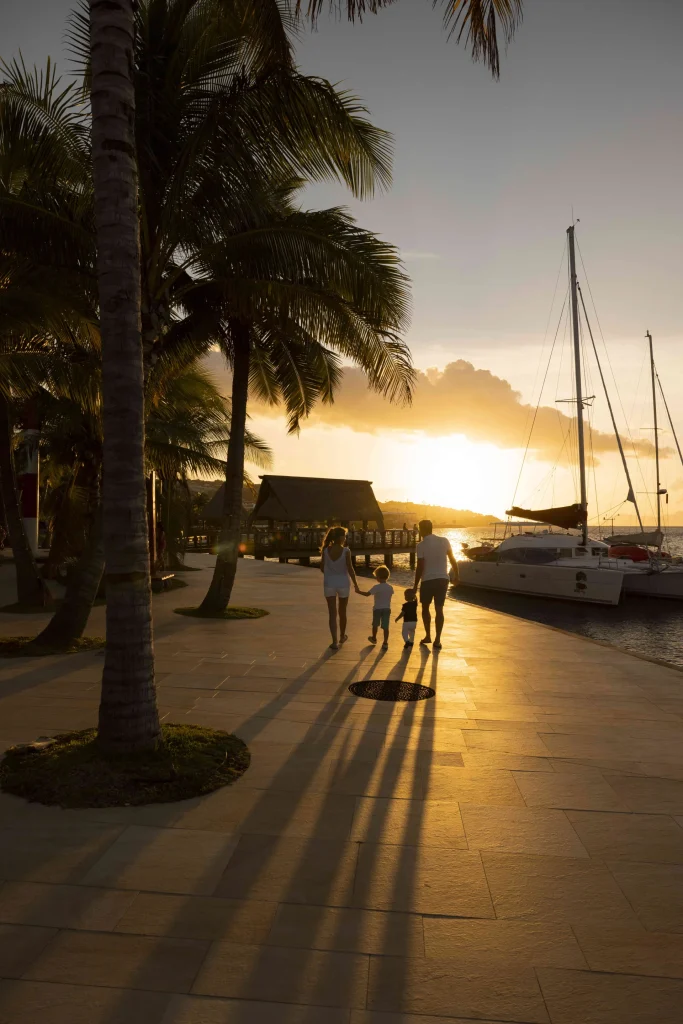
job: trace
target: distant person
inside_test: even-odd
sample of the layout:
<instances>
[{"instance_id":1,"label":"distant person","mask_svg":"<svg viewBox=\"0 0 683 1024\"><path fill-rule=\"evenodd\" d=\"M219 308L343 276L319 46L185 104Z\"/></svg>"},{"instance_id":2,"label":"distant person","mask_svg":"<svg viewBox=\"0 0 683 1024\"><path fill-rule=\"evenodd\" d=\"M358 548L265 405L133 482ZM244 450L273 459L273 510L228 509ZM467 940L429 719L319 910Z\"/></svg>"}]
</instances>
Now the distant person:
<instances>
[{"instance_id":1,"label":"distant person","mask_svg":"<svg viewBox=\"0 0 683 1024\"><path fill-rule=\"evenodd\" d=\"M323 572L324 594L328 605L329 625L332 641L329 648L336 651L341 644L347 640L347 607L351 582L358 593L358 586L350 550L346 545L347 531L344 527L338 526L328 529L321 551L321 571Z\"/></svg>"},{"instance_id":2,"label":"distant person","mask_svg":"<svg viewBox=\"0 0 683 1024\"><path fill-rule=\"evenodd\" d=\"M445 537L433 535L433 523L429 520L423 520L417 525L421 539L416 548L417 563L413 590L417 591L419 585L420 599L425 635L419 644L424 645L431 643L431 620L430 605L434 600L435 610L435 626L434 649L442 649L441 638L444 622L444 605L449 585L448 561L457 573L457 564L449 540Z\"/></svg>"},{"instance_id":3,"label":"distant person","mask_svg":"<svg viewBox=\"0 0 683 1024\"><path fill-rule=\"evenodd\" d=\"M393 594L393 588L388 582L390 571L386 565L379 565L373 574L378 582L368 591L356 590L363 596L372 596L374 600L372 623L372 632L368 639L374 645L377 641L377 633L380 626L383 631L383 640L382 649L388 649L389 630L391 609L391 602Z\"/></svg>"},{"instance_id":4,"label":"distant person","mask_svg":"<svg viewBox=\"0 0 683 1024\"><path fill-rule=\"evenodd\" d=\"M404 592L404 603L401 611L395 620L397 622L403 618L402 635L404 642L404 648L410 648L414 645L414 641L417 624L417 614L418 604L416 591L412 589L406 589Z\"/></svg>"}]
</instances>

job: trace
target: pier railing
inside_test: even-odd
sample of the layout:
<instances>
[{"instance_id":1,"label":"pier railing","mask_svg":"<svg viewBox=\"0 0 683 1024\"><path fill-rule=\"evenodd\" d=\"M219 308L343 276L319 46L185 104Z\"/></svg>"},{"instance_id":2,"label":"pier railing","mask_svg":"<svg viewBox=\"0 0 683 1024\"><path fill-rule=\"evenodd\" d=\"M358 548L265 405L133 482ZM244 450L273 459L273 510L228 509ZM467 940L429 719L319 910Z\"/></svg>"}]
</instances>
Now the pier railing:
<instances>
[{"instance_id":1,"label":"pier railing","mask_svg":"<svg viewBox=\"0 0 683 1024\"><path fill-rule=\"evenodd\" d=\"M258 558L308 558L318 556L326 533L326 529L303 528L299 529L279 529L258 528L241 534L240 552L244 555L251 555ZM379 530L349 530L347 540L353 555L369 555L373 553L414 553L418 539L415 531L399 529ZM218 531L205 534L187 536L184 540L185 550L212 551L218 539Z\"/></svg>"}]
</instances>

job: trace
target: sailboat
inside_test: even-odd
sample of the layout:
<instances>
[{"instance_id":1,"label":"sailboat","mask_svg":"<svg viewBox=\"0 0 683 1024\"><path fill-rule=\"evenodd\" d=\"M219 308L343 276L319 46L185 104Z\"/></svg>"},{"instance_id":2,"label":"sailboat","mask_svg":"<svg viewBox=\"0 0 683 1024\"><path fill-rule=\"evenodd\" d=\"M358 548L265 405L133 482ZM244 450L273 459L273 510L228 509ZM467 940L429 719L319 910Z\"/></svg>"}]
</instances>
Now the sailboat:
<instances>
[{"instance_id":1,"label":"sailboat","mask_svg":"<svg viewBox=\"0 0 683 1024\"><path fill-rule=\"evenodd\" d=\"M659 387L682 464L683 457L660 380L656 370L652 335L648 329L646 336L649 345L654 431L656 519L656 529L648 531L644 530L637 504L634 499L638 516L640 531L636 533L614 535L605 539L610 546L610 554L622 556L628 551L639 567L635 572L636 565L625 574L623 588L626 594L679 599L683 599L683 566L672 564L671 560L663 555L664 534L662 527L662 497L667 495L667 490L662 485L660 477L660 463L657 384Z\"/></svg>"},{"instance_id":2,"label":"sailboat","mask_svg":"<svg viewBox=\"0 0 683 1024\"><path fill-rule=\"evenodd\" d=\"M683 598L683 567L670 565L661 558L661 519L658 442L656 442L658 516L657 531L648 533L644 531L626 459L599 359L598 365L629 489L628 498L636 507L641 534L628 536L627 545L657 546L657 556L647 554L644 562L616 555L623 537L610 538L608 542L589 538L584 425L585 400L582 391L582 364L579 322L579 297L584 311L594 352L596 348L576 274L575 247L575 230L573 225L567 229L570 285L570 308L573 344L580 498L578 502L567 506L536 510L513 507L506 514L524 521L509 526L519 529L494 547L482 550L473 557L458 561L458 584L471 587L590 603L616 605L624 593ZM564 532L538 531L538 524L557 528ZM534 527L534 532L521 530L526 527Z\"/></svg>"}]
</instances>

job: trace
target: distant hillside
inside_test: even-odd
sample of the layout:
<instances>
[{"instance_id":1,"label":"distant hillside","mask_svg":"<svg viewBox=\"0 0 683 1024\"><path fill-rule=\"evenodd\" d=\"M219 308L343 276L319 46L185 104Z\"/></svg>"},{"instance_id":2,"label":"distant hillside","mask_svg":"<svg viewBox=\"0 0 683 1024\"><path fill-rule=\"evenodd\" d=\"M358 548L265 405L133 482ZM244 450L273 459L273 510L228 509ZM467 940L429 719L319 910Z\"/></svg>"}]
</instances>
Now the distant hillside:
<instances>
[{"instance_id":1,"label":"distant hillside","mask_svg":"<svg viewBox=\"0 0 683 1024\"><path fill-rule=\"evenodd\" d=\"M379 503L383 513L387 527L401 527L405 521L410 526L422 519L430 519L437 527L469 527L484 526L498 519L494 514L481 514L467 510L452 509L447 507L431 505L422 505L410 502L391 501Z\"/></svg>"}]
</instances>

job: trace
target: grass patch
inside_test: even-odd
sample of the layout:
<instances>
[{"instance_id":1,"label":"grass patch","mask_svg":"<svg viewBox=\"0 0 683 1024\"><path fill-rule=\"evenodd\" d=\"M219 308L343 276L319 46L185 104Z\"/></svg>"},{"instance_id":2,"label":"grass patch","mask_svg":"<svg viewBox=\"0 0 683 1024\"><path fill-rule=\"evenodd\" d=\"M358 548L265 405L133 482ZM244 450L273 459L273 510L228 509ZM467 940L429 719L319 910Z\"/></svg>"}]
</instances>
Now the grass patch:
<instances>
[{"instance_id":1,"label":"grass patch","mask_svg":"<svg viewBox=\"0 0 683 1024\"><path fill-rule=\"evenodd\" d=\"M64 807L92 807L127 806L178 801L205 794L232 783L249 767L250 754L245 744L232 734L191 725L164 725L162 729L162 741L154 752L114 757L103 757L93 729L59 735L50 743L9 748L0 764L0 788L5 792L39 803Z\"/></svg>"},{"instance_id":2,"label":"grass patch","mask_svg":"<svg viewBox=\"0 0 683 1024\"><path fill-rule=\"evenodd\" d=\"M19 657L34 657L59 654L69 654L100 649L105 646L105 637L81 637L74 640L66 647L55 647L50 645L36 644L36 637L16 636L14 637L0 637L0 658Z\"/></svg>"},{"instance_id":3,"label":"grass patch","mask_svg":"<svg viewBox=\"0 0 683 1024\"><path fill-rule=\"evenodd\" d=\"M255 619L263 617L269 614L268 611L260 608L239 606L230 606L221 612L215 613L208 613L204 611L199 607L183 607L174 609L175 613L182 615L200 618L224 620L249 619Z\"/></svg>"}]
</instances>

